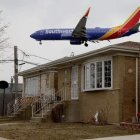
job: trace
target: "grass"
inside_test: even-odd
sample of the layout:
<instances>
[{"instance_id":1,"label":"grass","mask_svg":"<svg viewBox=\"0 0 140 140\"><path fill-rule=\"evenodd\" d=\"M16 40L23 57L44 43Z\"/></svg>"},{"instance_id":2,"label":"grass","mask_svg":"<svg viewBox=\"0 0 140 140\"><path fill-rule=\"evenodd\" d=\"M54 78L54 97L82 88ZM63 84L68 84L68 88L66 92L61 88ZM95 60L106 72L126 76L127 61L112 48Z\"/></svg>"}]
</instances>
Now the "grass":
<instances>
[{"instance_id":1,"label":"grass","mask_svg":"<svg viewBox=\"0 0 140 140\"><path fill-rule=\"evenodd\" d=\"M6 125L1 124L0 127L0 137L9 138L9 139L18 140L78 140L87 139L104 137L115 136L125 135L140 134L140 131L128 130L124 130L119 128L121 127L114 125L96 126L94 125L78 123L29 123L25 122L27 123L12 124Z\"/></svg>"}]
</instances>

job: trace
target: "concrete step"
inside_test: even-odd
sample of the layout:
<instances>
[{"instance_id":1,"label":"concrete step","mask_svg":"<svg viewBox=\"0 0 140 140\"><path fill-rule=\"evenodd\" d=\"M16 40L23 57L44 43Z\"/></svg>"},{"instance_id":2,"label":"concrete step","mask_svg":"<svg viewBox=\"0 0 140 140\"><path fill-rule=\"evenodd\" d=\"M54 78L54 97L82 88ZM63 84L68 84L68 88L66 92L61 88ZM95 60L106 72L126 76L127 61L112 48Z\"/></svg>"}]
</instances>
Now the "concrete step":
<instances>
[{"instance_id":1,"label":"concrete step","mask_svg":"<svg viewBox=\"0 0 140 140\"><path fill-rule=\"evenodd\" d=\"M7 117L0 118L0 123L4 122L17 121L19 120L18 117L12 115L10 116L5 116Z\"/></svg>"},{"instance_id":2,"label":"concrete step","mask_svg":"<svg viewBox=\"0 0 140 140\"><path fill-rule=\"evenodd\" d=\"M8 118L12 118L11 119L15 117L16 116L10 115L9 114Z\"/></svg>"},{"instance_id":3,"label":"concrete step","mask_svg":"<svg viewBox=\"0 0 140 140\"><path fill-rule=\"evenodd\" d=\"M4 118L0 118L0 122L4 122L11 121L13 119L9 117L2 117Z\"/></svg>"},{"instance_id":4,"label":"concrete step","mask_svg":"<svg viewBox=\"0 0 140 140\"><path fill-rule=\"evenodd\" d=\"M43 116L47 116L51 115L51 111L53 110L46 110L48 111L44 111L43 115L44 114ZM40 113L33 115L36 117L42 117L42 113L40 111Z\"/></svg>"},{"instance_id":5,"label":"concrete step","mask_svg":"<svg viewBox=\"0 0 140 140\"><path fill-rule=\"evenodd\" d=\"M15 121L21 120L17 117L19 116L10 115L12 116L8 116L9 119L14 121L17 120Z\"/></svg>"},{"instance_id":6,"label":"concrete step","mask_svg":"<svg viewBox=\"0 0 140 140\"><path fill-rule=\"evenodd\" d=\"M19 112L23 112L27 109L23 108L25 109L20 109Z\"/></svg>"},{"instance_id":7,"label":"concrete step","mask_svg":"<svg viewBox=\"0 0 140 140\"><path fill-rule=\"evenodd\" d=\"M37 123L40 122L45 122L45 118L39 117L32 117L30 121L31 122Z\"/></svg>"}]
</instances>

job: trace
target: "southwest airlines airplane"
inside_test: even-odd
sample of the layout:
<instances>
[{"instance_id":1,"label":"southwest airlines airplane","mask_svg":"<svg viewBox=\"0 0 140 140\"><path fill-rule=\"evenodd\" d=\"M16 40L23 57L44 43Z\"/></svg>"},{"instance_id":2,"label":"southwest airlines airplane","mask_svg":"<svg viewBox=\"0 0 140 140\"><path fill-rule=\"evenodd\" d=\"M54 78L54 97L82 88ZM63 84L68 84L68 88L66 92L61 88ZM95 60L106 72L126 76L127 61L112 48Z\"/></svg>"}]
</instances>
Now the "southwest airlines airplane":
<instances>
[{"instance_id":1,"label":"southwest airlines airplane","mask_svg":"<svg viewBox=\"0 0 140 140\"><path fill-rule=\"evenodd\" d=\"M122 37L129 36L138 32L139 32L139 28L140 24L139 22L140 16L140 7L138 7L134 12L126 21L126 22L119 26L118 26L111 28L102 28L98 27L94 28L86 28L86 24L87 18L89 14L90 8L86 11L85 15L81 18L77 25L74 29L46 29L37 31L34 33L30 35L30 37L40 42L40 44L42 44L41 41L44 40L69 40L71 45L79 45L85 43L83 44L87 47L88 46L87 41L96 42L104 40L108 40L109 41L112 39L120 38Z\"/></svg>"}]
</instances>

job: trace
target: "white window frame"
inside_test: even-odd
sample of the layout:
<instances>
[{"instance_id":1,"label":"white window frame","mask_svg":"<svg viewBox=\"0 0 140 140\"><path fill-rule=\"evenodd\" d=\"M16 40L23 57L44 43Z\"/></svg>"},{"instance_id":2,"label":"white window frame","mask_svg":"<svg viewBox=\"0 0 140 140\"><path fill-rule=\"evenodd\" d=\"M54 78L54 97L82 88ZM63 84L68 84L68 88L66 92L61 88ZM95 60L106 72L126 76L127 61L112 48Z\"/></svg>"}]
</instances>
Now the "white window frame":
<instances>
[{"instance_id":1,"label":"white window frame","mask_svg":"<svg viewBox=\"0 0 140 140\"><path fill-rule=\"evenodd\" d=\"M113 65L112 58L107 58L109 59L105 59L93 60L86 63L84 63L82 70L82 90L83 92L86 91L102 90L111 90L113 86L113 73L112 75L113 71ZM85 84L86 78L86 71L83 69L87 66L85 65L90 65L92 63L96 64L95 65L95 88L86 88L86 82ZM105 76L104 63L106 61L111 61L111 87L105 87L105 79L104 81ZM102 87L101 88L97 88L97 75L96 70L97 66L97 62L102 62Z\"/></svg>"}]
</instances>

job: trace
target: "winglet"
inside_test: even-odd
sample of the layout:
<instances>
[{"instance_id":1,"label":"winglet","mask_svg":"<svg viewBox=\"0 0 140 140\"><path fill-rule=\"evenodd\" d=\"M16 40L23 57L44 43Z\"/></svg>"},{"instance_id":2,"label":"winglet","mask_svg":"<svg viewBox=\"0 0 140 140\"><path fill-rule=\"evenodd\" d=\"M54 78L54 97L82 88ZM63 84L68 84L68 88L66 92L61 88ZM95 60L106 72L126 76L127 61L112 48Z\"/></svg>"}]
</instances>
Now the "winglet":
<instances>
[{"instance_id":1,"label":"winglet","mask_svg":"<svg viewBox=\"0 0 140 140\"><path fill-rule=\"evenodd\" d=\"M89 15L90 9L91 8L90 6L83 17L87 17Z\"/></svg>"}]
</instances>

